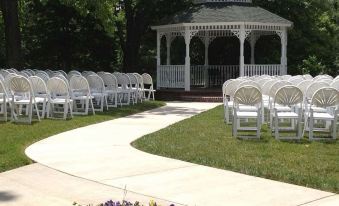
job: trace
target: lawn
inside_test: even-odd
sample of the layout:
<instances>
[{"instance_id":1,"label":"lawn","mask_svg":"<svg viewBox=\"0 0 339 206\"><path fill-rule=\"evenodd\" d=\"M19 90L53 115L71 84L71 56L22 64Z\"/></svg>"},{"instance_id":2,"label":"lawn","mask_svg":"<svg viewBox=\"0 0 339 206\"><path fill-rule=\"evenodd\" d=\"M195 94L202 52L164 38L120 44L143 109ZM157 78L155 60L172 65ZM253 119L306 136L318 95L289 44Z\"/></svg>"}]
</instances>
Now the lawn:
<instances>
[{"instance_id":1,"label":"lawn","mask_svg":"<svg viewBox=\"0 0 339 206\"><path fill-rule=\"evenodd\" d=\"M0 172L2 172L32 163L30 159L24 154L24 150L30 145L40 140L56 134L77 128L114 119L117 118L126 116L140 112L156 108L164 105L164 103L162 102L153 101L155 102L145 102L145 103L132 106L128 106L116 109L110 109L109 111L102 113L98 113L94 116L77 116L72 119L67 121L57 120L42 120L41 122L37 122L32 125L26 125L0 122Z\"/></svg>"},{"instance_id":2,"label":"lawn","mask_svg":"<svg viewBox=\"0 0 339 206\"><path fill-rule=\"evenodd\" d=\"M133 146L146 152L207 166L229 170L246 174L299 185L332 192L339 193L339 146L338 142L327 143L321 142L308 142L306 139L301 142L286 142L276 141L268 130L267 126L262 127L262 140L240 140L231 137L231 126L224 124L223 119L223 109L221 106L214 109L178 123L155 133L146 136L134 142Z\"/></svg>"}]
</instances>

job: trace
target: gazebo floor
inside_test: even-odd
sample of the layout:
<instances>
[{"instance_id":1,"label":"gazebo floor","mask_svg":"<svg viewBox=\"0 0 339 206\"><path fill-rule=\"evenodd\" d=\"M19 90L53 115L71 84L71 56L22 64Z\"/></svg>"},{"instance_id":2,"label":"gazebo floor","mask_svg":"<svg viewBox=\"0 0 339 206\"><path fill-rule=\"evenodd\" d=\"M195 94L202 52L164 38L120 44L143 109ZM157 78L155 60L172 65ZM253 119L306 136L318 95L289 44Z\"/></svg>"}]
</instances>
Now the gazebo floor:
<instances>
[{"instance_id":1,"label":"gazebo floor","mask_svg":"<svg viewBox=\"0 0 339 206\"><path fill-rule=\"evenodd\" d=\"M156 98L157 100L168 101L177 101L198 102L222 102L222 93L221 88L192 88L190 92L187 92L182 89L162 89L157 91L156 94Z\"/></svg>"}]
</instances>

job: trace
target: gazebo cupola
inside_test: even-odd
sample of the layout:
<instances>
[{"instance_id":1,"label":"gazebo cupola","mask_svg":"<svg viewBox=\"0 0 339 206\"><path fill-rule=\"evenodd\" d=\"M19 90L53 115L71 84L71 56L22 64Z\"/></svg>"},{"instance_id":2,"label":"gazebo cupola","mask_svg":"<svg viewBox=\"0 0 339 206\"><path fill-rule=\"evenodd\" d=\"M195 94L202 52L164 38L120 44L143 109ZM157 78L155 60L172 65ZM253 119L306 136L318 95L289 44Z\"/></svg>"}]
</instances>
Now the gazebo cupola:
<instances>
[{"instance_id":1,"label":"gazebo cupola","mask_svg":"<svg viewBox=\"0 0 339 206\"><path fill-rule=\"evenodd\" d=\"M196 0L193 6L189 9L174 15L166 22L162 25L154 26L151 28L157 31L157 85L158 89L165 88L182 88L189 92L192 86L220 86L228 79L235 78L240 76L269 75L283 75L287 74L287 32L293 23L279 16L252 4L252 0ZM239 65L209 65L208 55L210 43L217 37L235 36L239 39L240 45L240 52ZM255 46L258 39L265 35L278 35L281 40L281 60L280 64L259 65L255 63ZM171 65L171 60L170 53L172 40L179 36L185 37L186 51L185 65ZM205 65L191 65L190 56L190 43L193 36L199 37L205 46ZM166 36L167 56L166 65L161 65L160 55L161 37ZM245 41L249 41L251 48L251 61L245 64L244 51L244 45ZM215 75L211 85L211 74Z\"/></svg>"}]
</instances>

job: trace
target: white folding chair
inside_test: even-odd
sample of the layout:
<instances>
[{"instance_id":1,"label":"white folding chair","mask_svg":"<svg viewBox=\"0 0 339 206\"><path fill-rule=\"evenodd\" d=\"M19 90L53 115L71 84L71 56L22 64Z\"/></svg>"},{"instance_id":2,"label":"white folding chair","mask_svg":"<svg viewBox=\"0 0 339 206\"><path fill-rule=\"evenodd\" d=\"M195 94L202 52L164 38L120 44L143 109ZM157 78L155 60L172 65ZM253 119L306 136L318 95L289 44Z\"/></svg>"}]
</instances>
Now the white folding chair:
<instances>
[{"instance_id":1,"label":"white folding chair","mask_svg":"<svg viewBox=\"0 0 339 206\"><path fill-rule=\"evenodd\" d=\"M145 96L146 101L147 100L150 100L152 96L152 100L155 100L155 94L156 90L154 88L153 81L151 75L150 75L146 73L142 74ZM147 96L146 94L147 92Z\"/></svg>"},{"instance_id":2,"label":"white folding chair","mask_svg":"<svg viewBox=\"0 0 339 206\"><path fill-rule=\"evenodd\" d=\"M118 87L119 102L121 106L124 105L130 105L130 104L132 97L132 89L130 80L128 76L129 75L123 74L119 74L117 80L119 88ZM134 103L133 100L132 103Z\"/></svg>"},{"instance_id":3,"label":"white folding chair","mask_svg":"<svg viewBox=\"0 0 339 206\"><path fill-rule=\"evenodd\" d=\"M104 82L102 78L99 76L95 74L93 75L88 75L86 79L87 79L91 93L91 94L94 98L94 100L98 103L96 104L101 106L99 107L101 108L97 109L94 107L95 111L98 111L103 112L104 110L104 105L106 105L106 110L108 110L107 94L105 88Z\"/></svg>"},{"instance_id":4,"label":"white folding chair","mask_svg":"<svg viewBox=\"0 0 339 206\"><path fill-rule=\"evenodd\" d=\"M330 132L332 139L336 139L337 125L338 112L339 106L339 91L334 88L328 87L324 87L316 91L313 96L310 103L310 109L306 112L305 116L306 128L308 127L309 133L309 140L323 140L327 138L314 137L314 132ZM331 122L332 131L328 128L326 126L321 128L314 125L316 120L328 122ZM325 112L319 112L313 109L316 108L323 108Z\"/></svg>"},{"instance_id":5,"label":"white folding chair","mask_svg":"<svg viewBox=\"0 0 339 206\"><path fill-rule=\"evenodd\" d=\"M118 105L118 83L116 77L114 76L110 73L99 73L100 76L103 80L105 87L105 92L107 96L107 101L108 107L117 107Z\"/></svg>"},{"instance_id":6,"label":"white folding chair","mask_svg":"<svg viewBox=\"0 0 339 206\"><path fill-rule=\"evenodd\" d=\"M78 75L73 75L70 80L70 90L71 98L73 101L73 114L82 115L88 115L89 108L90 106L93 114L95 116L95 112L93 102L93 98L94 98L91 94L91 93L88 82L85 77ZM81 106L81 108L78 107L78 101Z\"/></svg>"},{"instance_id":7,"label":"white folding chair","mask_svg":"<svg viewBox=\"0 0 339 206\"><path fill-rule=\"evenodd\" d=\"M301 90L295 86L285 86L279 89L276 94L274 99L272 116L274 124L273 123L272 127L275 132L275 138L278 140L300 140L302 137L302 130L301 126L302 116L302 112L303 94ZM294 130L295 127L297 127L297 135L293 137L280 136L280 131L285 131ZM291 124L295 124L294 123L296 119L296 125L292 125L291 128L285 127L279 125L279 120L291 120ZM283 111L278 110L282 106L287 107L291 110L287 111L285 110Z\"/></svg>"},{"instance_id":8,"label":"white folding chair","mask_svg":"<svg viewBox=\"0 0 339 206\"><path fill-rule=\"evenodd\" d=\"M73 107L73 101L70 96L69 92L69 88L64 80L57 77L52 77L54 78L49 79L47 83L48 94L49 100L48 98L47 111L47 117L50 118L57 119L61 119L58 117L56 117L56 114L63 114L62 119L66 120L70 113L70 117L73 118L72 105ZM63 107L63 108L60 112L60 107L55 107L60 105L64 106Z\"/></svg>"},{"instance_id":9,"label":"white folding chair","mask_svg":"<svg viewBox=\"0 0 339 206\"><path fill-rule=\"evenodd\" d=\"M238 130L247 131L256 131L256 135L255 137L251 136L239 136L241 138L256 138L260 139L261 129L262 122L261 124L262 116L261 117L262 108L261 110L262 102L262 94L259 88L257 88L253 86L244 86L236 90L234 95L234 99L233 120L233 136L238 138ZM240 121L244 119L246 120L251 119L256 119L256 127L252 127L246 126L242 127ZM244 111L240 111L240 105L250 106L257 107L256 111L250 111L252 112Z\"/></svg>"},{"instance_id":10,"label":"white folding chair","mask_svg":"<svg viewBox=\"0 0 339 206\"><path fill-rule=\"evenodd\" d=\"M46 114L46 109L48 98L48 93L46 84L44 80L39 77L35 76L32 76L28 78L32 86L33 91L36 101L37 105L42 104L41 114L41 118L44 119ZM38 108L38 112L40 112L39 110Z\"/></svg>"},{"instance_id":11,"label":"white folding chair","mask_svg":"<svg viewBox=\"0 0 339 206\"><path fill-rule=\"evenodd\" d=\"M39 121L40 121L40 117L36 100L30 81L26 78L22 76L16 76L12 77L9 81L9 88L11 95L11 118L13 122L27 123L32 124L33 108L34 107L37 114L38 120ZM26 107L26 115L29 115L26 119L22 113L22 107Z\"/></svg>"}]
</instances>

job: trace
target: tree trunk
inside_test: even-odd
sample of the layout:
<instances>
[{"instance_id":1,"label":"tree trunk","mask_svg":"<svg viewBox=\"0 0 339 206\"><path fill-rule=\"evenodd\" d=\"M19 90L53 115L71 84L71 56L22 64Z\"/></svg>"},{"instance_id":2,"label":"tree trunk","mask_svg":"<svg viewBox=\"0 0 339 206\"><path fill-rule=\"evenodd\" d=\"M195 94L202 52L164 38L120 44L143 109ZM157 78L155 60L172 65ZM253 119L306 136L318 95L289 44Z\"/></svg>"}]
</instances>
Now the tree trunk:
<instances>
[{"instance_id":1,"label":"tree trunk","mask_svg":"<svg viewBox=\"0 0 339 206\"><path fill-rule=\"evenodd\" d=\"M124 49L123 64L123 71L126 72L137 72L140 70L139 65L139 56L141 36L142 35L138 30L134 24L136 23L134 22L130 22L132 25L127 26L126 36L126 40Z\"/></svg>"},{"instance_id":2,"label":"tree trunk","mask_svg":"<svg viewBox=\"0 0 339 206\"><path fill-rule=\"evenodd\" d=\"M0 5L4 21L5 27L6 50L7 66L16 68L20 68L22 66L21 51L21 38L19 25L18 10L18 1L16 0L0 0Z\"/></svg>"}]
</instances>

